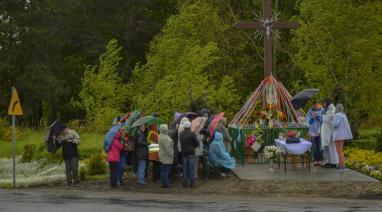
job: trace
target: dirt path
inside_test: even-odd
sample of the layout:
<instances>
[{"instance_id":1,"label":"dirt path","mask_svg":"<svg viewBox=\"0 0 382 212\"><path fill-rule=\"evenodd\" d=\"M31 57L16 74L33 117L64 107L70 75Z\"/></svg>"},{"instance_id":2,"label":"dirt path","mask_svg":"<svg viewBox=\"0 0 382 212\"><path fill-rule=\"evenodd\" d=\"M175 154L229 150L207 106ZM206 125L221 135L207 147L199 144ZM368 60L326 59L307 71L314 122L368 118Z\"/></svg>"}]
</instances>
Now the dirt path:
<instances>
[{"instance_id":1,"label":"dirt path","mask_svg":"<svg viewBox=\"0 0 382 212\"><path fill-rule=\"evenodd\" d=\"M33 188L31 190L37 190L41 189L67 191L107 192L118 193L135 193L160 195L164 194L177 196L182 195L210 195L236 197L240 198L249 196L266 197L323 197L340 198L373 199L382 200L382 183L364 183L360 182L356 183L322 182L304 182L282 181L243 181L233 176L226 178L215 178L207 180L198 180L196 188L190 189L183 189L181 186L180 178L173 178L170 189L163 189L158 181L155 183L148 179L148 185L142 186L137 184L134 178L130 177L125 184L115 189L110 188L108 180L91 180L81 182L79 186L75 187L68 187L60 185L56 185Z\"/></svg>"}]
</instances>

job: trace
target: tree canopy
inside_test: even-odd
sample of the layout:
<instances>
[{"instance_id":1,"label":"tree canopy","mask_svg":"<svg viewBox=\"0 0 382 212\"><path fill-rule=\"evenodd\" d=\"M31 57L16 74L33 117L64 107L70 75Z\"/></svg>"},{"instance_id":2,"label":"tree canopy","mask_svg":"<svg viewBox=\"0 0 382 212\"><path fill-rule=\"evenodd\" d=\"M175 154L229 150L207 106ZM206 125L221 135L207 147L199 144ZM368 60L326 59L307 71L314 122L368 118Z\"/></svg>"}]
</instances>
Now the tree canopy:
<instances>
[{"instance_id":1,"label":"tree canopy","mask_svg":"<svg viewBox=\"0 0 382 212\"><path fill-rule=\"evenodd\" d=\"M47 0L43 1L25 0L2 0L0 6L0 115L5 116L9 102L11 86L17 86L25 114L22 118L23 124L31 126L45 125L54 118L58 117L64 121L75 119L86 120L90 128L103 128L111 122L110 117L138 108L146 113L159 112L164 119L171 120L173 111L200 110L203 106L215 111L226 111L229 117L235 114L263 78L263 43L261 39L256 39L253 31L238 30L231 27L237 21L251 20L262 11L262 0L116 0L112 3L100 0L79 1L75 0ZM344 103L352 124L355 129L363 122L371 118L381 117L382 86L381 79L382 34L380 26L382 22L382 2L374 0L367 1L353 0L299 0L283 1L273 0L272 5L282 20L297 20L302 26L296 30L281 30L274 42L275 75L293 94L304 88L319 88L321 91L317 99L329 98Z\"/></svg>"}]
</instances>

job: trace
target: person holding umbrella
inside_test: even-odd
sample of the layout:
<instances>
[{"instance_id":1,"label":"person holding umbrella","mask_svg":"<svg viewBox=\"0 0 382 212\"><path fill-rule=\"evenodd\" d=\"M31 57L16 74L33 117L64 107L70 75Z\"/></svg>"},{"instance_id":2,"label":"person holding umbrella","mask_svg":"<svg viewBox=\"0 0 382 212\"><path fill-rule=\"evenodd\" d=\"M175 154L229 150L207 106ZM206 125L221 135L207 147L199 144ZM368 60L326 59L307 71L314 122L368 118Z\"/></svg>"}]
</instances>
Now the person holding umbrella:
<instances>
[{"instance_id":1,"label":"person holding umbrella","mask_svg":"<svg viewBox=\"0 0 382 212\"><path fill-rule=\"evenodd\" d=\"M117 187L118 175L118 171L119 163L121 159L121 152L123 149L124 143L125 143L123 139L122 138L121 140L123 128L114 137L107 153L107 159L109 164L110 172L110 184L112 188L116 188Z\"/></svg>"},{"instance_id":2,"label":"person holding umbrella","mask_svg":"<svg viewBox=\"0 0 382 212\"><path fill-rule=\"evenodd\" d=\"M62 152L63 158L65 162L66 172L67 185L69 186L73 183L75 185L79 184L78 171L78 155L79 157L77 146L78 146L80 142L80 138L77 132L74 130L69 129L65 124L61 124L60 129L61 133L55 138L57 148L62 147Z\"/></svg>"}]
</instances>

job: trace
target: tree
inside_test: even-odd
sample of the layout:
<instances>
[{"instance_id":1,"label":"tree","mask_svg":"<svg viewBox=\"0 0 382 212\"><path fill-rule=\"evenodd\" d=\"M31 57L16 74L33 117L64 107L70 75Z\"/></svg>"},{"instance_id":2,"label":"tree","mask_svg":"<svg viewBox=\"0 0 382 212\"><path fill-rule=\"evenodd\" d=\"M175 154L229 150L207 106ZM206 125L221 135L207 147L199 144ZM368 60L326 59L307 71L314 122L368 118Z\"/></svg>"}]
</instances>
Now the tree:
<instances>
[{"instance_id":1,"label":"tree","mask_svg":"<svg viewBox=\"0 0 382 212\"><path fill-rule=\"evenodd\" d=\"M99 59L99 66L89 66L85 72L82 85L82 89L80 93L81 105L86 111L88 127L102 131L104 131L108 129L114 117L122 113L125 108L127 93L127 87L123 83L117 71L122 59L120 55L121 55L122 48L118 44L117 40L113 39L107 45L105 53L102 54Z\"/></svg>"},{"instance_id":2,"label":"tree","mask_svg":"<svg viewBox=\"0 0 382 212\"><path fill-rule=\"evenodd\" d=\"M184 6L181 10L179 15L175 15L169 18L165 27L160 35L151 43L150 50L147 57L147 63L135 69L133 81L129 84L130 90L130 95L134 102L134 106L146 112L159 111L167 120L171 120L174 110L186 111L193 107L195 102L206 102L211 108L216 101L208 101L219 90L215 88L224 75L220 73L217 65L224 52L218 45L220 38L224 33L227 27L218 16L216 12L210 5L201 1L197 1L196 3ZM227 90L229 96L237 90ZM220 109L221 104L215 106ZM229 111L232 107L225 107Z\"/></svg>"},{"instance_id":3,"label":"tree","mask_svg":"<svg viewBox=\"0 0 382 212\"><path fill-rule=\"evenodd\" d=\"M369 1L354 3L350 0L344 1L329 0L319 1L307 1L300 1L300 13L302 26L297 32L294 41L294 45L296 49L294 59L296 63L301 69L305 71L305 76L307 80L306 84L312 87L321 88L320 97L330 97L336 101L344 103L346 109L354 132L356 132L361 123L370 117L381 114L382 92L382 63L380 58L382 57L382 29L379 27L382 23L382 18L380 15L382 11L382 3L375 1Z\"/></svg>"}]
</instances>

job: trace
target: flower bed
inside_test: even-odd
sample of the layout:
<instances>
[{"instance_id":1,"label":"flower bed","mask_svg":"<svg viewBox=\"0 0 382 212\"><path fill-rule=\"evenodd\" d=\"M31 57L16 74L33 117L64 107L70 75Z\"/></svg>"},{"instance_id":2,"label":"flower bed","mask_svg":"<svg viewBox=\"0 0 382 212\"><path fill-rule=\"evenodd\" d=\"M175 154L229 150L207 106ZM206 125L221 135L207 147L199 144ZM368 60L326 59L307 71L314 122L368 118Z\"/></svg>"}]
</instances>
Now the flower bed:
<instances>
[{"instance_id":1,"label":"flower bed","mask_svg":"<svg viewBox=\"0 0 382 212\"><path fill-rule=\"evenodd\" d=\"M16 161L16 187L28 187L42 185L52 184L62 182L65 180L65 168L63 163L57 164L48 163L41 161L33 161L29 163L21 163L21 157L18 157ZM12 159L4 158L0 160L0 188L12 188Z\"/></svg>"},{"instance_id":2,"label":"flower bed","mask_svg":"<svg viewBox=\"0 0 382 212\"><path fill-rule=\"evenodd\" d=\"M372 177L381 181L382 181L382 153L376 153L375 151L371 150L365 150L354 148L348 148L345 150L346 160L346 166L350 168L358 171L366 175L368 175Z\"/></svg>"}]
</instances>

